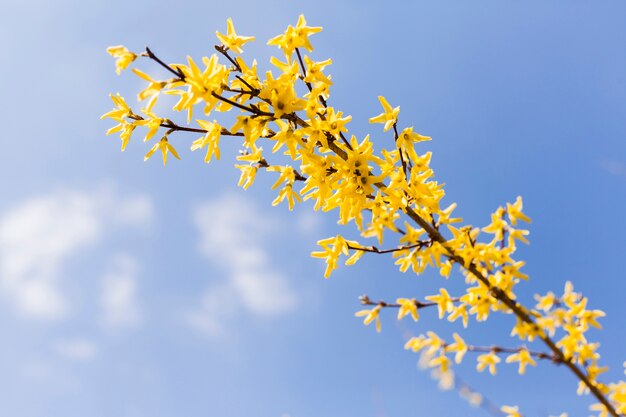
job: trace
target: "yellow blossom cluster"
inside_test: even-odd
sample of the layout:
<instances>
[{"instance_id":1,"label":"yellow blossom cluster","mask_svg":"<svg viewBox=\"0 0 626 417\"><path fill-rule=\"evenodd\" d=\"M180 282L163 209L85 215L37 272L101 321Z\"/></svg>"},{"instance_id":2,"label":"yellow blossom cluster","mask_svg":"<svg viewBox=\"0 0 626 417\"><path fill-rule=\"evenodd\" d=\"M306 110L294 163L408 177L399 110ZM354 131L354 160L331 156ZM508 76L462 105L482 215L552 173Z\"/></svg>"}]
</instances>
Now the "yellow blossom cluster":
<instances>
[{"instance_id":1,"label":"yellow blossom cluster","mask_svg":"<svg viewBox=\"0 0 626 417\"><path fill-rule=\"evenodd\" d=\"M507 354L506 363L516 362L519 366L518 372L524 375L527 365L535 366L536 362L533 358L533 356L537 357L554 359L545 354L529 351L526 347L512 348L505 348L492 346L488 347L476 346L468 345L462 337L457 333L453 333L454 343L447 343L435 333L430 331L425 335L410 338L405 344L405 348L414 352L422 352L423 357L422 362L427 364L430 368L438 368L439 372L444 373L448 371L452 363L448 356L453 354L455 363L460 365L467 352L482 352L476 357L477 362L476 369L480 372L487 370L494 376L497 372L497 366L501 361L500 354Z\"/></svg>"},{"instance_id":2,"label":"yellow blossom cluster","mask_svg":"<svg viewBox=\"0 0 626 417\"><path fill-rule=\"evenodd\" d=\"M259 169L276 174L274 206L285 201L291 211L301 201L312 200L315 210L337 211L339 225L353 222L363 239L375 238L378 245L391 241L389 250L337 236L318 241L321 249L311 254L326 261L326 279L343 262L351 266L366 253L391 253L400 271L419 274L432 267L448 279L455 265L465 277L466 290L455 297L442 287L436 295L426 296L423 302L410 297L398 298L396 303L368 303L373 307L356 313L366 325L374 322L379 332L383 307L398 307L398 320L410 315L417 322L420 308L436 305L439 317L462 322L466 328L471 317L485 322L494 311L516 316L512 333L525 342L541 341L548 349L548 353L532 352L526 348L471 347L455 332L453 343L448 344L433 332L409 340L405 348L425 352L428 365L444 375L454 362L460 363L467 352L478 351L476 370L495 374L503 353L509 353L505 361L518 363L521 374L540 357L564 364L580 379L580 392L591 392L599 402L593 410L615 416L626 413L625 383L602 384L596 377L607 368L599 366L598 344L588 342L584 333L591 327L597 327L601 311L587 309L587 299L576 293L570 283L560 298L551 293L537 298L536 309L526 308L516 300L515 286L529 277L521 271L525 263L513 258L519 242L527 243L528 231L518 227L518 222L531 222L524 213L521 197L497 209L486 226L458 225L463 220L453 214L457 204L442 206L444 186L435 180L430 163L432 154L421 150L421 143L432 139L416 132L413 126L399 127L400 106L393 107L383 95L378 97L383 112L368 120L383 125L382 132L360 138L349 134L347 126L352 117L329 105L332 78L327 72L331 59L317 60L310 54L313 50L309 37L321 31L321 27L311 27L301 15L297 23L267 42L280 50L279 56L270 58L272 69L260 74L255 60L243 59L244 46L256 38L237 34L232 19L228 19L226 33L217 32L216 52L199 60L188 57L185 63L165 63L150 50L136 54L121 45L109 48L118 73L142 56L167 70L171 78L158 81L135 67L132 72L148 84L137 96L148 103L136 114L120 95L111 95L115 108L102 116L118 123L106 133L119 133L124 151L137 127L148 129L143 141L149 141L161 131L161 139L147 151L146 160L159 150L166 165L168 154L180 159L170 137L174 132L189 132L202 135L191 143L191 151L205 150L204 162L220 158L220 140L223 136L240 139L242 149L235 166L240 172L239 186L245 189L253 185ZM165 95L174 98L173 112L184 113L183 124L154 113L155 103ZM235 113L234 121L228 125L215 119L218 113ZM510 416L521 416L516 406L504 406L501 411ZM272 158L290 163L271 163L263 148L271 149ZM557 329L564 331L561 339L553 341Z\"/></svg>"}]
</instances>

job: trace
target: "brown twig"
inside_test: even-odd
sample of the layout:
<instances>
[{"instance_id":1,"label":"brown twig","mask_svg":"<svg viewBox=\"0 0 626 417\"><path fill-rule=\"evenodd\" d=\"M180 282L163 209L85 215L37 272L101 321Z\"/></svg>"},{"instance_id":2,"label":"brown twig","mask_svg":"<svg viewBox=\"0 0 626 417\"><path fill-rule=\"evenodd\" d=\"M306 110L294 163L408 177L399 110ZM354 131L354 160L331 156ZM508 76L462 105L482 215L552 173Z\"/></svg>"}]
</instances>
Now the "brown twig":
<instances>
[{"instance_id":1,"label":"brown twig","mask_svg":"<svg viewBox=\"0 0 626 417\"><path fill-rule=\"evenodd\" d=\"M398 150L400 158L400 159L405 177L405 178L408 176L407 171L407 165L404 159L403 153L401 149L399 147ZM399 134L397 128L397 119L396 121L393 125L395 143L397 148L397 143L399 138Z\"/></svg>"},{"instance_id":2,"label":"brown twig","mask_svg":"<svg viewBox=\"0 0 626 417\"><path fill-rule=\"evenodd\" d=\"M169 65L164 62L160 59L151 51L149 47L146 47L146 51L144 56L146 56L151 59L158 63L161 66L173 74L177 76L180 80L180 81L184 81L185 80L185 76L184 75L180 69L174 69Z\"/></svg>"},{"instance_id":3,"label":"brown twig","mask_svg":"<svg viewBox=\"0 0 626 417\"><path fill-rule=\"evenodd\" d=\"M297 181L306 181L308 178L300 173L299 171L294 168L292 168L292 169L294 173L294 179ZM269 168L273 166L275 165L273 165L268 163L266 159L263 156L257 163L259 167L264 168Z\"/></svg>"},{"instance_id":4,"label":"brown twig","mask_svg":"<svg viewBox=\"0 0 626 417\"><path fill-rule=\"evenodd\" d=\"M392 303L381 300L376 302L372 301L367 295L363 295L359 297L359 300L362 305L375 306L379 306L383 308L400 308L402 304L396 303ZM427 301L422 301L414 299L413 302L418 309L435 306L439 305L435 302ZM455 297L450 300L455 303L460 302L460 297Z\"/></svg>"},{"instance_id":5,"label":"brown twig","mask_svg":"<svg viewBox=\"0 0 626 417\"><path fill-rule=\"evenodd\" d=\"M410 249L417 248L421 248L429 246L433 242L429 241L421 241L415 244L405 246L401 246L397 248L385 249L381 250L374 246L369 246L365 247L361 246L354 246L350 244L347 245L349 249L358 250L366 252L381 254L391 253Z\"/></svg>"}]
</instances>

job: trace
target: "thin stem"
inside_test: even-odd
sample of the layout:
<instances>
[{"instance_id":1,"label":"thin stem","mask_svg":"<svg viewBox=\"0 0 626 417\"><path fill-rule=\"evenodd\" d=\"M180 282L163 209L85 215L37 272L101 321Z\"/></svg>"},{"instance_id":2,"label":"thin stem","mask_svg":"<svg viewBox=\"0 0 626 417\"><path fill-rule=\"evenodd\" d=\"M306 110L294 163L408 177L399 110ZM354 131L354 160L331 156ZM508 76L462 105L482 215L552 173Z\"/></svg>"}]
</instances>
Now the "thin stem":
<instances>
[{"instance_id":1,"label":"thin stem","mask_svg":"<svg viewBox=\"0 0 626 417\"><path fill-rule=\"evenodd\" d=\"M552 361L556 363L563 363L563 360L557 357L553 354L542 352L528 350L527 348L522 346L513 348L497 346L477 346L467 345L467 352L487 353L491 352L498 353L509 353L513 354L518 353L521 351L527 351L529 355L534 357L538 359L547 359ZM450 344L443 344L443 348L450 346Z\"/></svg>"},{"instance_id":2,"label":"thin stem","mask_svg":"<svg viewBox=\"0 0 626 417\"><path fill-rule=\"evenodd\" d=\"M234 77L236 77L239 80L251 90L248 94L250 94L256 96L260 93L260 90L252 86L242 77L238 75Z\"/></svg>"},{"instance_id":3,"label":"thin stem","mask_svg":"<svg viewBox=\"0 0 626 417\"><path fill-rule=\"evenodd\" d=\"M405 177L406 179L407 175L407 165L404 159L403 153L401 149L399 148L398 147L399 156L400 154L400 159ZM397 143L399 138L399 134L397 128L397 119L396 121L393 125L395 143L397 148Z\"/></svg>"},{"instance_id":4,"label":"thin stem","mask_svg":"<svg viewBox=\"0 0 626 417\"><path fill-rule=\"evenodd\" d=\"M235 67L237 71L241 72L241 68L237 61L228 54L228 48L223 45L214 45L215 49L228 59Z\"/></svg>"},{"instance_id":5,"label":"thin stem","mask_svg":"<svg viewBox=\"0 0 626 417\"><path fill-rule=\"evenodd\" d=\"M265 116L275 118L274 113L265 112L260 110L253 107L246 106L229 99L218 94L212 91L211 95L216 98L242 110L247 111L254 114L258 116Z\"/></svg>"},{"instance_id":6,"label":"thin stem","mask_svg":"<svg viewBox=\"0 0 626 417\"><path fill-rule=\"evenodd\" d=\"M370 299L367 295L363 295L359 297L359 300L362 305L375 306L379 306L383 308L400 308L402 304L396 303L390 303L382 300L375 302ZM428 307L437 306L439 303L428 301L422 301L414 299L413 301L417 309ZM457 303L461 301L460 297L451 298L451 302Z\"/></svg>"},{"instance_id":7,"label":"thin stem","mask_svg":"<svg viewBox=\"0 0 626 417\"><path fill-rule=\"evenodd\" d=\"M306 68L302 57L299 48L295 48L296 53L298 58L302 74L303 80L306 78L307 74ZM328 107L327 104L326 100L321 95L317 97L319 97L320 101L325 108ZM310 93L312 90L312 86L310 82L304 81Z\"/></svg>"},{"instance_id":8,"label":"thin stem","mask_svg":"<svg viewBox=\"0 0 626 417\"><path fill-rule=\"evenodd\" d=\"M180 79L181 81L185 81L185 77L183 73L179 69L175 70L169 65L164 62L160 59L151 51L149 47L146 47L146 56L153 60Z\"/></svg>"},{"instance_id":9,"label":"thin stem","mask_svg":"<svg viewBox=\"0 0 626 417\"><path fill-rule=\"evenodd\" d=\"M297 181L306 181L308 178L302 174L294 168L292 168L292 169L294 173L294 179ZM266 159L263 156L257 163L259 167L265 168L269 168L274 165L269 164Z\"/></svg>"},{"instance_id":10,"label":"thin stem","mask_svg":"<svg viewBox=\"0 0 626 417\"><path fill-rule=\"evenodd\" d=\"M306 78L307 74L306 68L301 55L299 48L295 48L295 49L299 62L303 80ZM304 81L308 88L311 93L312 90L312 86L310 82ZM322 101L323 104L326 108L326 102ZM320 100L324 100L322 96Z\"/></svg>"},{"instance_id":11,"label":"thin stem","mask_svg":"<svg viewBox=\"0 0 626 417\"><path fill-rule=\"evenodd\" d=\"M228 59L235 67L235 70L242 73L241 67L237 61L228 54L228 49L223 45L214 45L215 49ZM246 93L256 96L258 95L260 91L252 86L242 77L237 75L236 78L238 79L252 91Z\"/></svg>"},{"instance_id":12,"label":"thin stem","mask_svg":"<svg viewBox=\"0 0 626 417\"><path fill-rule=\"evenodd\" d=\"M374 253L381 254L391 253L410 249L417 248L421 248L429 246L431 243L431 241L421 241L415 244L405 246L401 246L397 248L385 249L381 250L374 246L363 247L361 246L354 246L349 244L347 245L349 249L357 250Z\"/></svg>"},{"instance_id":13,"label":"thin stem","mask_svg":"<svg viewBox=\"0 0 626 417\"><path fill-rule=\"evenodd\" d=\"M206 134L208 130L200 128L194 128L183 126L176 124L170 120L167 119L161 123L160 126L161 127L169 129L168 134L175 131L180 131L197 133ZM232 132L225 128L222 128L220 134L220 135L225 136L242 137L246 135L242 132ZM144 117L134 114L130 116L127 116L133 120L145 120ZM275 132L270 131L266 136L261 136L264 138L270 138L275 136Z\"/></svg>"},{"instance_id":14,"label":"thin stem","mask_svg":"<svg viewBox=\"0 0 626 417\"><path fill-rule=\"evenodd\" d=\"M198 133L204 134L207 133L207 129L198 128L194 128L185 126L181 126L175 123L168 119L167 119L160 123L160 127L169 129L168 134L175 131L180 131ZM231 132L225 128L222 128L220 134L224 136L244 136L244 132ZM136 114L132 114L127 117L133 120L137 121L141 120L145 120L145 118ZM270 135L264 136L265 138L269 138L275 135L272 131Z\"/></svg>"},{"instance_id":15,"label":"thin stem","mask_svg":"<svg viewBox=\"0 0 626 417\"><path fill-rule=\"evenodd\" d=\"M236 93L239 95L245 95L256 96L258 93L254 91L249 91L241 89L236 89L228 87L229 88L224 88L224 90L232 93Z\"/></svg>"}]
</instances>

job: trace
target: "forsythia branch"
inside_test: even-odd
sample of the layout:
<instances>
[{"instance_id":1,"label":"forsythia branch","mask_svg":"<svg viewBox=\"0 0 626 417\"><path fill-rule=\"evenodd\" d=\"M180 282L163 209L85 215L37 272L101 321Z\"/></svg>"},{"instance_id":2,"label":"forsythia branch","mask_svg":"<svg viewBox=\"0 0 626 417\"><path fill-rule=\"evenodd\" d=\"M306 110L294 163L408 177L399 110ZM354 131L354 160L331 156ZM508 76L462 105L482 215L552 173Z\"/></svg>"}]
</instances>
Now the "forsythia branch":
<instances>
[{"instance_id":1,"label":"forsythia branch","mask_svg":"<svg viewBox=\"0 0 626 417\"><path fill-rule=\"evenodd\" d=\"M132 71L149 84L138 96L139 100L149 99L142 116L134 113L121 96L111 96L116 108L104 115L118 123L106 133L119 133L123 151L138 126L149 129L143 141L149 141L161 128L166 130L161 140L150 149L145 159L160 149L165 165L168 153L180 158L167 137L175 132L189 132L204 135L192 143L191 150L206 148L205 163L220 157L219 140L221 136L243 137L243 150L237 158L241 176L238 184L245 189L252 185L259 167L280 174L272 189L278 189L274 205L287 201L290 209L303 200L314 199L314 210L338 210L340 224L345 225L353 220L363 238L377 238L380 246L391 233L399 242L391 249L347 240L340 235L318 241L321 250L311 254L326 261L326 279L338 265L340 256L349 256L345 264L356 263L364 253L391 254L401 272L423 273L427 267L438 268L441 275L448 278L454 265L458 266L467 284L466 294L452 298L442 286L439 294L426 297L426 301L398 297L397 303L373 302L366 296L361 297L361 304L374 307L356 313L367 325L375 321L378 332L382 326L379 315L382 308L398 308L398 319L408 315L417 321L420 308L437 306L439 318L461 319L466 327L471 314L479 321L486 321L491 312L512 313L517 318L512 334L530 342L538 338L550 352L531 351L524 347L512 348L467 345L456 333L454 343L447 343L432 332L407 342L408 349L427 351L429 365L446 372L451 363L445 354L454 352L457 363L466 352L479 352L477 369L494 373L501 354L508 353L507 362L520 362L520 373L537 358L565 365L579 380L579 392L590 392L600 402L591 407L602 415L626 415L626 381L603 385L596 378L605 369L599 365L598 344L586 342L585 333L590 327L600 327L596 319L605 315L601 311L587 309L587 299L574 292L570 283L561 299L549 294L539 298L535 309L525 307L516 299L514 286L529 277L520 271L524 263L513 258L518 241L526 243L529 231L517 228L518 221L529 223L530 219L523 213L521 197L492 214L490 224L482 229L471 226L453 227L463 220L453 216L456 202L444 209L440 203L445 194L443 185L433 180L434 173L430 166L431 153L417 154L415 144L432 139L414 132L413 126L398 130L399 107L392 107L383 96L377 97L384 111L368 121L383 124L383 132L393 131L392 149L376 150L369 135L359 142L344 126L353 119L328 104L332 82L325 70L332 60L316 61L302 51L313 52L309 37L322 29L308 26L303 15L298 22L267 42L282 49L285 62L273 56L270 61L279 72L267 71L264 79L258 75L256 61L250 63L242 58L243 45L255 38L236 34L231 18L227 22L227 34L216 33L221 44L214 46L218 54L203 58L200 65L189 56L186 64L167 64L147 48L139 56L120 45L107 50L115 59L118 73L133 63L138 56L147 57L176 77L159 82L136 68ZM187 124L199 106L204 118L216 112L240 111L233 126L227 129L216 121L197 119L198 127L181 125L153 113L152 108L161 94L179 97L172 110L187 113ZM261 139L273 143L272 153L280 151L298 166L270 164L257 143ZM520 416L516 406L505 406L500 410L509 416ZM295 85L304 82L306 94L300 95ZM480 240L481 232L492 235L491 240ZM224 57L230 65L219 64L219 56ZM560 339L554 338L557 329L565 335ZM405 218L404 229L395 223Z\"/></svg>"}]
</instances>

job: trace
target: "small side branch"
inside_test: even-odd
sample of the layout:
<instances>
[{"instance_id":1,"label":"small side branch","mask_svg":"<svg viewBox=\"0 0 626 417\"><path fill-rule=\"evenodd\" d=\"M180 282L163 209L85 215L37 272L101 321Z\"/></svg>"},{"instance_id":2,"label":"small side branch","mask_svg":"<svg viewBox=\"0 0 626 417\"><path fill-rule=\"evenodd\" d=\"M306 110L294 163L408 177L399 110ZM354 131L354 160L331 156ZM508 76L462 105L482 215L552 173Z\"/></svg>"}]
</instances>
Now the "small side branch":
<instances>
[{"instance_id":1,"label":"small side branch","mask_svg":"<svg viewBox=\"0 0 626 417\"><path fill-rule=\"evenodd\" d=\"M429 240L427 241L419 241L418 243L410 245L397 247L398 248L383 249L379 249L374 246L369 246L365 247L361 246L355 246L348 244L349 249L380 254L383 254L397 252L417 248L421 249L421 248L430 246L433 243Z\"/></svg>"},{"instance_id":2,"label":"small side branch","mask_svg":"<svg viewBox=\"0 0 626 417\"><path fill-rule=\"evenodd\" d=\"M146 56L156 62L165 69L176 76L177 77L182 81L186 80L184 75L180 69L175 69L173 68L169 65L164 62L159 58L151 51L149 47L146 47L146 52L141 56Z\"/></svg>"},{"instance_id":3,"label":"small side branch","mask_svg":"<svg viewBox=\"0 0 626 417\"><path fill-rule=\"evenodd\" d=\"M372 301L367 295L363 295L359 297L359 300L362 305L373 306L379 306L382 308L400 308L402 305L398 303L392 303L381 300L377 302ZM435 302L428 301L412 300L417 308L418 309L435 306L439 304ZM450 298L452 302L456 303L460 302L460 297Z\"/></svg>"}]
</instances>

